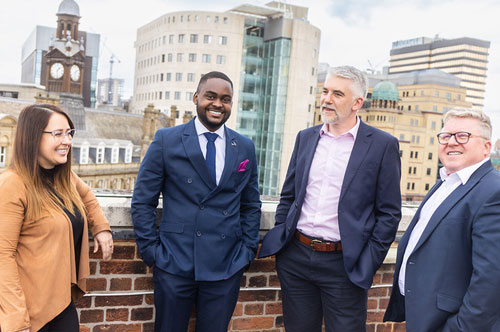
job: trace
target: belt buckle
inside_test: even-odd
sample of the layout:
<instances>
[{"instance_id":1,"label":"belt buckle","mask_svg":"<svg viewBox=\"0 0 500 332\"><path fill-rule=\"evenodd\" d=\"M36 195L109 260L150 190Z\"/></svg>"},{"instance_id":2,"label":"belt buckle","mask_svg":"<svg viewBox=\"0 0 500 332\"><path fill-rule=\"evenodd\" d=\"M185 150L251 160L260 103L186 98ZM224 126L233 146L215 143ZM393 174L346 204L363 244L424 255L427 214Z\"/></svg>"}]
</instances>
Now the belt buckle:
<instances>
[{"instance_id":1,"label":"belt buckle","mask_svg":"<svg viewBox=\"0 0 500 332\"><path fill-rule=\"evenodd\" d=\"M314 250L315 250L315 245L318 244L324 243L320 240L316 239L311 239L310 247Z\"/></svg>"}]
</instances>

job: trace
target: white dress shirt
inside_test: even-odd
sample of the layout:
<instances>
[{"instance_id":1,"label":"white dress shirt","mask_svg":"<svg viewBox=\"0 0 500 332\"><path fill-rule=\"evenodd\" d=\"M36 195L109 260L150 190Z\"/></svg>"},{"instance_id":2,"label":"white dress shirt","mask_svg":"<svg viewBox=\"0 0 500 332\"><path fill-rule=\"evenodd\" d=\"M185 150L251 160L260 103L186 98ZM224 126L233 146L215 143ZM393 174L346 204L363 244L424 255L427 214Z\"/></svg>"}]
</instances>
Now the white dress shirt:
<instances>
[{"instance_id":1,"label":"white dress shirt","mask_svg":"<svg viewBox=\"0 0 500 332\"><path fill-rule=\"evenodd\" d=\"M225 138L225 125L223 125L213 133L217 134L218 136L214 143L216 150L216 184L218 185L224 168L225 160L226 141ZM210 132L201 122L197 116L194 121L196 130L198 137L201 150L204 158L206 159L206 151L207 139L203 133Z\"/></svg>"},{"instance_id":2,"label":"white dress shirt","mask_svg":"<svg viewBox=\"0 0 500 332\"><path fill-rule=\"evenodd\" d=\"M411 233L407 246L404 253L402 264L400 270L398 282L400 292L404 297L405 293L405 283L406 267L409 257L413 251L421 237L429 221L436 210L449 195L457 188L461 185L465 185L474 172L484 163L490 159L486 158L480 162L460 170L449 175L444 167L440 169L440 177L443 182L440 186L425 203L421 210L419 219Z\"/></svg>"}]
</instances>

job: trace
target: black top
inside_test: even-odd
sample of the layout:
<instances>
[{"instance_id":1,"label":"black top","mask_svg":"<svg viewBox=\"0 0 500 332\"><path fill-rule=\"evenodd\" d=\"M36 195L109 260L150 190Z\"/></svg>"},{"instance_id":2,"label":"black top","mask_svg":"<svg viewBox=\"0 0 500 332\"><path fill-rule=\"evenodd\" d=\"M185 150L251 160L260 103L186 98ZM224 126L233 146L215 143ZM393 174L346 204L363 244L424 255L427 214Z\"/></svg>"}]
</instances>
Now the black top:
<instances>
[{"instance_id":1,"label":"black top","mask_svg":"<svg viewBox=\"0 0 500 332\"><path fill-rule=\"evenodd\" d=\"M74 249L76 269L76 275L78 276L79 265L80 259L82 238L83 234L84 226L84 220L79 210L74 206L74 214L67 210L66 207L61 207L67 215L72 225L72 229L74 244ZM48 183L52 187L48 188L53 191L52 185L54 178L55 168L51 169L47 169L41 168L43 174ZM56 195L58 194L54 192Z\"/></svg>"}]
</instances>

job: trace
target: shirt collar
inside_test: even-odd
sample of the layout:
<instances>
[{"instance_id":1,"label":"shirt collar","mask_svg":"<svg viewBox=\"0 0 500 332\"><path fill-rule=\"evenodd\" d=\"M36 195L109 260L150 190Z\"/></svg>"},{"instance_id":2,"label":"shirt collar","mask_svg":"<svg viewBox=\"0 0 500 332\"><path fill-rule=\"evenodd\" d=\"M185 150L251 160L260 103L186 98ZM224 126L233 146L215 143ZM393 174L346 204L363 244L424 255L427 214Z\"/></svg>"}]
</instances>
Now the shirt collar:
<instances>
[{"instance_id":1,"label":"shirt collar","mask_svg":"<svg viewBox=\"0 0 500 332\"><path fill-rule=\"evenodd\" d=\"M339 137L344 136L350 134L354 139L355 141L360 124L360 120L358 116L356 116L356 123L351 129L344 133L338 136ZM327 135L331 137L336 137L328 131L328 124L326 123L324 123L320 130L320 136Z\"/></svg>"},{"instance_id":2,"label":"shirt collar","mask_svg":"<svg viewBox=\"0 0 500 332\"><path fill-rule=\"evenodd\" d=\"M443 181L447 180L448 179L452 176L458 176L458 177L464 186L465 185L474 172L482 165L491 158L488 157L478 163L475 164L462 169L454 173L448 175L447 171L445 167L442 167L439 172L440 172L440 176Z\"/></svg>"},{"instance_id":3,"label":"shirt collar","mask_svg":"<svg viewBox=\"0 0 500 332\"><path fill-rule=\"evenodd\" d=\"M198 117L195 117L194 121L195 125L195 128L198 136L202 135L207 132L210 132L201 122ZM222 139L224 139L225 135L225 124L218 129L213 133L215 133Z\"/></svg>"}]
</instances>

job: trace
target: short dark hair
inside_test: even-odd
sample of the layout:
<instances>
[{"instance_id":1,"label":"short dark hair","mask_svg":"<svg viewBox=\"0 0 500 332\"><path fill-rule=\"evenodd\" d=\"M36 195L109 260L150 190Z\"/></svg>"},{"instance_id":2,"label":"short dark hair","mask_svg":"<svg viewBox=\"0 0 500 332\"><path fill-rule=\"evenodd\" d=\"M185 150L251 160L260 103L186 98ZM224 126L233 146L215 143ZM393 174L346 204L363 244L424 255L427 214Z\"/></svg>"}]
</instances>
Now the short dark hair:
<instances>
[{"instance_id":1,"label":"short dark hair","mask_svg":"<svg viewBox=\"0 0 500 332\"><path fill-rule=\"evenodd\" d=\"M233 89L233 84L230 78L225 74L221 72L216 71L212 71L202 76L199 82L196 92L199 93L201 85L205 83L208 80L213 78L217 78L222 79L230 83L232 91Z\"/></svg>"}]
</instances>

